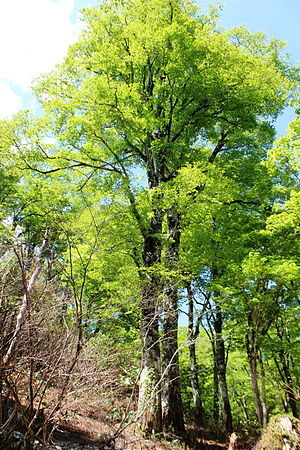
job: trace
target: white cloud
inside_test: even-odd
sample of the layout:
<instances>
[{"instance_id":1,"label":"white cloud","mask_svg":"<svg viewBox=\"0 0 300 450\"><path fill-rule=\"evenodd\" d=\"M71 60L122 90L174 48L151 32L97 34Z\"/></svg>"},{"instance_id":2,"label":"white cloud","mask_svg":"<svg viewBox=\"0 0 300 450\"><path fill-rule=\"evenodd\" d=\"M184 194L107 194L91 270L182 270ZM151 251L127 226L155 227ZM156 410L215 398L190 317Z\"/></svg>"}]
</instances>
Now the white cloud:
<instances>
[{"instance_id":1,"label":"white cloud","mask_svg":"<svg viewBox=\"0 0 300 450\"><path fill-rule=\"evenodd\" d=\"M41 73L51 70L55 64L62 61L68 47L75 39L77 27L70 22L70 16L73 6L73 0L62 0L55 2L48 0L3 0L0 7L0 49L1 77L20 85L24 89L29 87L33 79Z\"/></svg>"},{"instance_id":2,"label":"white cloud","mask_svg":"<svg viewBox=\"0 0 300 450\"><path fill-rule=\"evenodd\" d=\"M16 94L13 91L6 82L0 80L0 119L6 118L6 117L10 116L15 113L20 109L22 105L22 101L20 97Z\"/></svg>"}]
</instances>

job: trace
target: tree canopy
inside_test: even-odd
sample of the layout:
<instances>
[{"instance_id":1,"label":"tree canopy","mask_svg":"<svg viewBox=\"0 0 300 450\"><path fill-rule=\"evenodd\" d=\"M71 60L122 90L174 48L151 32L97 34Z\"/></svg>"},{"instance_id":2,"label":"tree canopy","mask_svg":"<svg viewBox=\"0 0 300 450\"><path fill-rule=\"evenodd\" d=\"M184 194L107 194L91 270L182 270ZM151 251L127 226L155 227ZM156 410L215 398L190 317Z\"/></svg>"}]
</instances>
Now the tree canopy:
<instances>
[{"instance_id":1,"label":"tree canopy","mask_svg":"<svg viewBox=\"0 0 300 450\"><path fill-rule=\"evenodd\" d=\"M10 330L3 350L4 371L9 369L8 349L19 340L39 279L50 280L61 298L69 297L63 313L64 324L74 324L78 337L73 370L86 344L96 337L110 339L114 347L131 348L135 355L136 370L130 373L133 395L136 399L137 420L146 434L165 431L186 437L185 422L191 410L198 424L214 424L228 432L255 424L266 425L270 412L277 411L276 400L280 396L285 412L289 409L297 417L298 375L291 362L300 356L293 349L299 300L299 120L292 122L286 135L275 141L275 120L297 94L298 73L283 52L284 44L240 27L228 31L221 28L214 8L205 16L193 2L175 0L123 1L108 0L83 12L85 27L78 41L70 47L63 63L35 82L34 90L43 112L38 118L25 111L10 121L1 123L1 130L2 242L8 242L18 261L23 281L36 273L32 287L23 282L24 298L9 283L7 296L20 297L12 307L11 322L20 308L17 325ZM180 326L184 314L189 318L186 333ZM135 391L133 378L138 373L139 394ZM5 277L7 254L1 249ZM270 394L272 382L276 384L276 394ZM276 335L281 345L270 344ZM19 226L21 240L14 237ZM238 369L235 377L233 366L236 361ZM4 234L10 228L10 239Z\"/></svg>"}]
</instances>

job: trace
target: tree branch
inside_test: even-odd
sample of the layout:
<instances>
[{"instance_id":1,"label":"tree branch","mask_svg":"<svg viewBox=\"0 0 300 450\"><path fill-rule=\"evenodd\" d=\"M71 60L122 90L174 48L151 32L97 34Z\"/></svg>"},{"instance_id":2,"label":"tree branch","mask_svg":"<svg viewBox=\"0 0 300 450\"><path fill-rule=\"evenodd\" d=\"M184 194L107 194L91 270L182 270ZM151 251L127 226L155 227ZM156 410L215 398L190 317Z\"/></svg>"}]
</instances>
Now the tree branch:
<instances>
[{"instance_id":1,"label":"tree branch","mask_svg":"<svg viewBox=\"0 0 300 450\"><path fill-rule=\"evenodd\" d=\"M222 131L221 136L214 149L208 159L208 162L212 163L220 152L226 149L224 147L225 145L227 140L226 140L228 133L229 132L223 132Z\"/></svg>"},{"instance_id":2,"label":"tree branch","mask_svg":"<svg viewBox=\"0 0 300 450\"><path fill-rule=\"evenodd\" d=\"M36 266L27 283L25 272L24 274L25 270L19 256L15 250L15 252L19 260L21 266L24 290L24 294L23 299L18 316L17 317L15 329L8 349L6 353L3 358L4 365L8 364L13 355L14 351L16 347L21 329L24 322L25 316L29 308L32 294L35 283L40 272L41 271L42 263L41 255L47 243L50 232L49 228L45 232L43 240L41 245L36 255Z\"/></svg>"}]
</instances>

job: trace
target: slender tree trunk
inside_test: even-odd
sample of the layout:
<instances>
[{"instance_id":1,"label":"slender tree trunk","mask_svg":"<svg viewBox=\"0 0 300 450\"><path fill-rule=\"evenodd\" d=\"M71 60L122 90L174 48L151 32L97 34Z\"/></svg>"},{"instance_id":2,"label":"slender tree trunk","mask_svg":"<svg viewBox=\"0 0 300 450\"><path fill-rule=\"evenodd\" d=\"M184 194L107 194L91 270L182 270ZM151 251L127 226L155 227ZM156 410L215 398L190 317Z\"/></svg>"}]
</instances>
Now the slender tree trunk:
<instances>
[{"instance_id":1,"label":"slender tree trunk","mask_svg":"<svg viewBox=\"0 0 300 450\"><path fill-rule=\"evenodd\" d=\"M251 380L253 393L255 404L257 418L260 425L263 426L263 410L260 395L259 387L258 383L257 364L257 355L255 351L252 351L248 356L249 360L250 370Z\"/></svg>"},{"instance_id":2,"label":"slender tree trunk","mask_svg":"<svg viewBox=\"0 0 300 450\"><path fill-rule=\"evenodd\" d=\"M138 414L143 432L148 435L154 432L158 432L162 431L161 392L161 387L160 383L161 375L160 346L158 328L158 321L159 317L158 308L158 299L160 288L158 276L155 272L155 265L160 262L161 252L161 242L160 238L161 234L163 213L159 210L155 210L151 219L148 231L144 239L143 264L145 269L143 293L141 303L141 324L142 354L141 369L139 387L139 391Z\"/></svg>"},{"instance_id":3,"label":"slender tree trunk","mask_svg":"<svg viewBox=\"0 0 300 450\"><path fill-rule=\"evenodd\" d=\"M215 336L215 356L219 385L221 401L222 409L222 419L223 425L226 431L230 433L233 431L232 416L230 403L229 399L227 383L226 374L226 361L224 340L222 335L223 321L221 307L217 299L219 293L215 292L215 302L216 308L214 324Z\"/></svg>"},{"instance_id":4,"label":"slender tree trunk","mask_svg":"<svg viewBox=\"0 0 300 450\"><path fill-rule=\"evenodd\" d=\"M260 351L259 360L260 365L261 381L262 403L262 412L263 422L263 426L267 425L268 421L268 415L267 402L266 387L266 383L265 372L264 363L262 358L262 354Z\"/></svg>"},{"instance_id":5,"label":"slender tree trunk","mask_svg":"<svg viewBox=\"0 0 300 450\"><path fill-rule=\"evenodd\" d=\"M165 279L163 305L163 329L162 352L162 407L163 429L172 431L177 434L181 434L185 433L183 414L183 408L180 389L179 367L178 346L178 280L172 274ZM169 211L167 219L168 221L168 236L169 240L166 251L167 264L171 272L177 269L180 237L179 225L180 221L179 215L174 207Z\"/></svg>"},{"instance_id":6,"label":"slender tree trunk","mask_svg":"<svg viewBox=\"0 0 300 450\"><path fill-rule=\"evenodd\" d=\"M248 358L250 370L251 381L253 394L255 405L257 419L260 426L263 426L264 421L263 418L263 409L261 400L259 387L258 380L257 366L258 358L258 353L259 351L256 344L256 338L254 335L254 331L249 326L246 332L246 347ZM248 322L251 318L249 315ZM251 332L251 337L249 336Z\"/></svg>"},{"instance_id":7,"label":"slender tree trunk","mask_svg":"<svg viewBox=\"0 0 300 450\"><path fill-rule=\"evenodd\" d=\"M13 334L8 348L5 353L3 357L3 366L8 365L10 361L14 356L15 351L17 346L21 331L26 315L30 306L32 293L35 286L36 281L39 275L42 268L42 259L41 255L47 243L50 231L48 228L45 232L43 240L41 245L38 250L33 262L35 265L34 269L31 275L27 281L27 272L22 260L21 253L20 255L16 249L16 255L19 261L22 273L23 284L24 292L22 301L20 309L16 320L15 329Z\"/></svg>"},{"instance_id":8,"label":"slender tree trunk","mask_svg":"<svg viewBox=\"0 0 300 450\"><path fill-rule=\"evenodd\" d=\"M245 395L244 397L243 393L240 399L239 396L241 394L236 394L237 398L237 402L241 407L243 411L245 420L248 424L249 420L249 415L248 410L247 403L245 399Z\"/></svg>"},{"instance_id":9,"label":"slender tree trunk","mask_svg":"<svg viewBox=\"0 0 300 450\"><path fill-rule=\"evenodd\" d=\"M279 353L280 360L282 367L283 377L283 380L284 384L285 382L288 401L289 406L294 417L299 418L297 406L297 400L294 393L294 385L290 370L289 360L288 360L287 356L283 350L282 349Z\"/></svg>"},{"instance_id":10,"label":"slender tree trunk","mask_svg":"<svg viewBox=\"0 0 300 450\"><path fill-rule=\"evenodd\" d=\"M288 402L286 396L282 397L281 395L281 399L282 405L286 414L288 414L289 410L289 407Z\"/></svg>"},{"instance_id":11,"label":"slender tree trunk","mask_svg":"<svg viewBox=\"0 0 300 450\"><path fill-rule=\"evenodd\" d=\"M297 405L297 400L295 396L294 381L290 369L290 365L294 366L291 355L290 353L285 351L284 338L285 334L288 343L290 344L290 340L287 332L283 330L285 329L284 323L278 323L276 327L277 332L277 336L281 343L281 348L278 353L279 357L279 362L275 357L274 359L280 376L285 386L286 393L290 409L294 417L299 418L298 410ZM280 368L279 363L281 366Z\"/></svg>"},{"instance_id":12,"label":"slender tree trunk","mask_svg":"<svg viewBox=\"0 0 300 450\"><path fill-rule=\"evenodd\" d=\"M192 293L191 284L187 282L188 304L188 334L189 356L190 361L191 381L191 385L193 398L194 412L194 416L199 425L203 425L204 421L204 413L201 399L199 383L199 372L196 354L196 340L199 333L198 328L194 326L194 302Z\"/></svg>"},{"instance_id":13,"label":"slender tree trunk","mask_svg":"<svg viewBox=\"0 0 300 450\"><path fill-rule=\"evenodd\" d=\"M198 372L198 367L196 355L195 343L191 342L189 345L190 364L191 374L191 385L193 398L194 410L194 416L196 420L199 425L204 425L204 413L200 393L199 381Z\"/></svg>"},{"instance_id":14,"label":"slender tree trunk","mask_svg":"<svg viewBox=\"0 0 300 450\"><path fill-rule=\"evenodd\" d=\"M214 353L214 362L217 374L219 386L219 390L222 410L222 424L227 433L232 433L233 430L232 415L228 392L226 373L227 366L226 362L225 347L223 336L223 317L221 305L219 300L220 298L220 292L216 290L213 293L215 304L215 312L213 321L213 325L215 334ZM220 275L218 268L216 266L212 266L211 271L212 281L216 281ZM217 227L216 217L212 217L212 227L213 231L216 231ZM217 251L218 246L217 242L212 238L212 244Z\"/></svg>"},{"instance_id":15,"label":"slender tree trunk","mask_svg":"<svg viewBox=\"0 0 300 450\"><path fill-rule=\"evenodd\" d=\"M214 375L213 379L214 383L213 400L213 419L215 426L218 426L220 417L219 409L220 411L219 398L219 385L218 374L216 356L215 348L213 352L214 358L214 368L213 375Z\"/></svg>"}]
</instances>

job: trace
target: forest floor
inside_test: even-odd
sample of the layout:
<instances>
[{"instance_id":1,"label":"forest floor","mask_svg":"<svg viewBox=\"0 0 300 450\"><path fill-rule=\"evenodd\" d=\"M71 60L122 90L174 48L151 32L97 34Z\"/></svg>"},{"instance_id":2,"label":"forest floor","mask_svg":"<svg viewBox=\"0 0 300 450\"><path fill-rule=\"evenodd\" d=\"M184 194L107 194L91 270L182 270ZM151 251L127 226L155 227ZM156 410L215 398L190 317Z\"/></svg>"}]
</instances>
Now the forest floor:
<instances>
[{"instance_id":1,"label":"forest floor","mask_svg":"<svg viewBox=\"0 0 300 450\"><path fill-rule=\"evenodd\" d=\"M111 423L102 422L83 416L77 416L77 417L58 426L53 436L53 445L49 448L59 450L61 449L66 450L77 449L94 450L98 449L109 450L147 450L172 450L195 449L219 450L228 448L228 443L220 442L213 439L209 439L208 433L203 432L207 438L193 438L193 443L188 445L182 442L174 436L163 436L160 440L154 437L150 439L146 439L140 436L133 428L129 427L113 439L115 428ZM194 429L192 433L194 436L196 430Z\"/></svg>"},{"instance_id":2,"label":"forest floor","mask_svg":"<svg viewBox=\"0 0 300 450\"><path fill-rule=\"evenodd\" d=\"M98 449L107 450L202 450L217 450L228 449L229 439L215 439L211 430L188 427L188 432L191 437L189 445L174 436L169 436L165 435L158 439L154 436L150 439L146 439L142 437L135 431L133 427L128 427L114 439L117 428L117 423L108 419L100 420L77 413L73 417L61 422L54 433L50 450L94 450ZM236 449L246 449L253 448L253 443L239 442Z\"/></svg>"},{"instance_id":3,"label":"forest floor","mask_svg":"<svg viewBox=\"0 0 300 450\"><path fill-rule=\"evenodd\" d=\"M133 420L131 426L125 426L121 419L124 411L124 399L117 397L106 399L104 392L102 398L95 396L80 396L69 398L60 412L60 417L49 424L48 430L51 434L50 444L44 447L36 440L31 449L63 450L176 450L227 450L229 443L229 436L220 435L217 430L202 428L189 424L186 428L188 439L184 440L172 435L163 434L146 439L142 436ZM8 446L0 439L0 450L5 449L21 448L20 444L23 439L25 430L17 427L13 435L13 443ZM235 448L241 450L253 449L256 440L250 440L240 437Z\"/></svg>"}]
</instances>

